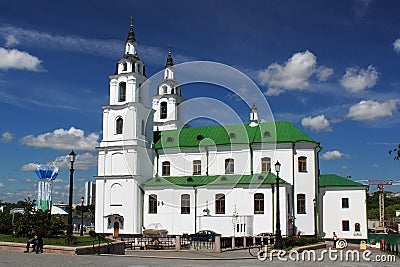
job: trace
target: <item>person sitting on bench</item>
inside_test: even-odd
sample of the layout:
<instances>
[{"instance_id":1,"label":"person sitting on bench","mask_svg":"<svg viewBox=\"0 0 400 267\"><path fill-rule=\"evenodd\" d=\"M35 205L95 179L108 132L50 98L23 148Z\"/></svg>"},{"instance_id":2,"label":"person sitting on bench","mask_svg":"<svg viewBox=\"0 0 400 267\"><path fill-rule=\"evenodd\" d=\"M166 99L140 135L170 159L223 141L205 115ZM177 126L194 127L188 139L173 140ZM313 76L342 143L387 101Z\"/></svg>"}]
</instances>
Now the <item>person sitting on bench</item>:
<instances>
[{"instance_id":1,"label":"person sitting on bench","mask_svg":"<svg viewBox=\"0 0 400 267\"><path fill-rule=\"evenodd\" d=\"M42 254L43 252L43 241L41 235L35 230L37 229L32 229L32 231L27 242L26 250L23 252L28 253L29 251L30 244L34 245L31 247L33 248L32 252L34 252L38 253L40 251Z\"/></svg>"}]
</instances>

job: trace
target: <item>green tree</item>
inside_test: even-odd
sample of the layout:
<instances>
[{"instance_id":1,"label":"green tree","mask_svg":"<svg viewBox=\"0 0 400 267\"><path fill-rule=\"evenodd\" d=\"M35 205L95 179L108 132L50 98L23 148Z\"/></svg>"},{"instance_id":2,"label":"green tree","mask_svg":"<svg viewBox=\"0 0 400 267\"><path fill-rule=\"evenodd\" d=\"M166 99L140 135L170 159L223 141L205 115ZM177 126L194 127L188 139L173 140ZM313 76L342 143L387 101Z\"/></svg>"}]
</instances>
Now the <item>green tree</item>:
<instances>
[{"instance_id":1,"label":"green tree","mask_svg":"<svg viewBox=\"0 0 400 267\"><path fill-rule=\"evenodd\" d=\"M389 154L394 155L394 158L392 159L396 160L400 160L400 143L397 148L392 149L388 151Z\"/></svg>"},{"instance_id":2,"label":"green tree","mask_svg":"<svg viewBox=\"0 0 400 267\"><path fill-rule=\"evenodd\" d=\"M65 227L65 221L63 218L56 215L51 215L50 211L35 210L35 200L31 201L29 198L24 201L23 205L24 209L24 214L16 214L14 225L15 229L15 234L18 236L26 236L30 233L32 228L34 228L45 237L49 237L63 235L64 233L63 231Z\"/></svg>"}]
</instances>

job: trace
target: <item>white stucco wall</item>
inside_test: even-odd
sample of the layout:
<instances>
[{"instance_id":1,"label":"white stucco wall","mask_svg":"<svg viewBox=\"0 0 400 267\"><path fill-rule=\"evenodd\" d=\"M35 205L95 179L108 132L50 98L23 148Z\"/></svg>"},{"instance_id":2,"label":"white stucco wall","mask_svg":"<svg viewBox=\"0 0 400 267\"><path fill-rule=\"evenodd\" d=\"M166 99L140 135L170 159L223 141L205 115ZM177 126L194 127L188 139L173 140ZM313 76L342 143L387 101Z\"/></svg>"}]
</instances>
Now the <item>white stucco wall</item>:
<instances>
[{"instance_id":1,"label":"white stucco wall","mask_svg":"<svg viewBox=\"0 0 400 267\"><path fill-rule=\"evenodd\" d=\"M321 188L320 195L322 201L321 205L322 209L321 211L322 221L322 232L321 234L323 238L332 238L333 232L336 232L337 238L354 239L367 239L367 231L368 225L367 225L366 202L366 190L359 188ZM350 231L342 231L342 220L349 220ZM349 208L342 208L342 198L349 198ZM355 223L359 223L361 232L357 233L355 232Z\"/></svg>"}]
</instances>

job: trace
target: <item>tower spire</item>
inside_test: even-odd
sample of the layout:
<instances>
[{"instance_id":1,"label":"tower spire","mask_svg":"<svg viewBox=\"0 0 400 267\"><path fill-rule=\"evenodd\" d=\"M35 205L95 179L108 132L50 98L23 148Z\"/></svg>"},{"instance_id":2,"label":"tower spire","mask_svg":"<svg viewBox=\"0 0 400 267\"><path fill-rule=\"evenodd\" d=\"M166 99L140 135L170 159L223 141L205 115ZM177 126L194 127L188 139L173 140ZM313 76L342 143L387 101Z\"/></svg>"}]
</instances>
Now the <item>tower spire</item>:
<instances>
[{"instance_id":1,"label":"tower spire","mask_svg":"<svg viewBox=\"0 0 400 267\"><path fill-rule=\"evenodd\" d=\"M259 124L258 115L258 111L256 106L254 102L250 110L250 119L249 126L252 127L257 126Z\"/></svg>"},{"instance_id":2,"label":"tower spire","mask_svg":"<svg viewBox=\"0 0 400 267\"><path fill-rule=\"evenodd\" d=\"M167 59L166 63L165 68L172 67L173 65L173 60L171 52L172 45L170 43L168 46L169 50Z\"/></svg>"},{"instance_id":3,"label":"tower spire","mask_svg":"<svg viewBox=\"0 0 400 267\"><path fill-rule=\"evenodd\" d=\"M134 34L133 25L133 16L130 16L130 29L127 40L126 42L129 43L136 43L135 32Z\"/></svg>"}]
</instances>

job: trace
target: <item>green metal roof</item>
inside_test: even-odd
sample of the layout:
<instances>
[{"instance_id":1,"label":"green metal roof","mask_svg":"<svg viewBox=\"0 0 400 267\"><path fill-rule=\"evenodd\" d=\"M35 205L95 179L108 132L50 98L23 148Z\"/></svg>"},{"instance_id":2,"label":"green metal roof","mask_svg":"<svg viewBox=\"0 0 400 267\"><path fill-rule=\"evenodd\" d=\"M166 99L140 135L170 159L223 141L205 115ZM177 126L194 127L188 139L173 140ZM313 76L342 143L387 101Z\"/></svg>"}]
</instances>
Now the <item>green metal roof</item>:
<instances>
[{"instance_id":1,"label":"green metal roof","mask_svg":"<svg viewBox=\"0 0 400 267\"><path fill-rule=\"evenodd\" d=\"M191 187L195 187L207 185L207 186L220 185L238 185L261 184L276 184L276 175L272 173L261 173L263 174L243 175L224 175L202 176L195 175L193 176L174 176L152 177L149 181L145 182L143 186L146 187L158 186L163 187L176 186ZM286 184L285 180L279 179L279 184Z\"/></svg>"},{"instance_id":2,"label":"green metal roof","mask_svg":"<svg viewBox=\"0 0 400 267\"><path fill-rule=\"evenodd\" d=\"M318 143L289 122L283 121L285 122L271 122L261 123L255 127L251 127L247 124L220 126L215 126L196 128L183 128L179 130L170 130L161 132L159 137L156 141L155 148L158 149L165 148L210 146L215 145L217 146L256 143L278 143L305 142Z\"/></svg>"},{"instance_id":3,"label":"green metal roof","mask_svg":"<svg viewBox=\"0 0 400 267\"><path fill-rule=\"evenodd\" d=\"M353 181L347 178L342 177L334 174L321 174L320 177L319 182L319 186L322 187L365 187L366 185Z\"/></svg>"}]
</instances>

